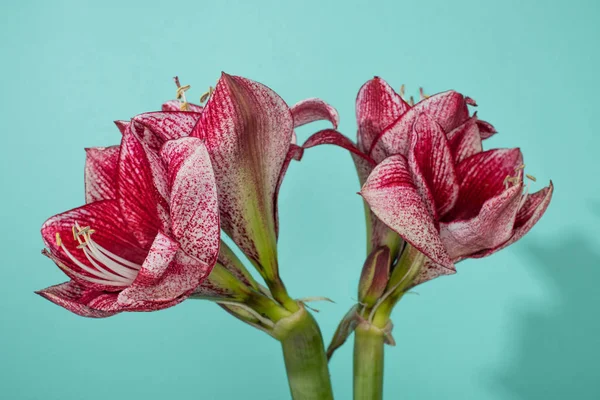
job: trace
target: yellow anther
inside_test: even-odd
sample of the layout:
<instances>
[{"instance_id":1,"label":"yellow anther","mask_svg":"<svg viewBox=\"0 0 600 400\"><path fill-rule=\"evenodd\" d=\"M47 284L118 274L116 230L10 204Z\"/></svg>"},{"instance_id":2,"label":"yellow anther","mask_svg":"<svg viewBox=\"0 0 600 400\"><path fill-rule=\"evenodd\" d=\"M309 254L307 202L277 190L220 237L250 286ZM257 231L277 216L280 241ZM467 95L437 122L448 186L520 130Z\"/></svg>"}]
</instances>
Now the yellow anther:
<instances>
[{"instance_id":1,"label":"yellow anther","mask_svg":"<svg viewBox=\"0 0 600 400\"><path fill-rule=\"evenodd\" d=\"M73 225L72 228L73 239L76 240L77 240L77 234L75 225Z\"/></svg>"},{"instance_id":2,"label":"yellow anther","mask_svg":"<svg viewBox=\"0 0 600 400\"><path fill-rule=\"evenodd\" d=\"M534 182L536 182L536 178L534 176L527 174L526 173L526 177Z\"/></svg>"},{"instance_id":3,"label":"yellow anther","mask_svg":"<svg viewBox=\"0 0 600 400\"><path fill-rule=\"evenodd\" d=\"M400 88L400 96L403 97L404 97L405 91L405 86L403 83Z\"/></svg>"},{"instance_id":4,"label":"yellow anther","mask_svg":"<svg viewBox=\"0 0 600 400\"><path fill-rule=\"evenodd\" d=\"M515 168L515 172L517 172L525 168L525 164L523 164L519 165L519 166Z\"/></svg>"},{"instance_id":5,"label":"yellow anther","mask_svg":"<svg viewBox=\"0 0 600 400\"><path fill-rule=\"evenodd\" d=\"M182 99L180 98L184 97L184 93L192 87L190 85L186 85L184 86L178 86L176 92L176 98L178 99Z\"/></svg>"},{"instance_id":6,"label":"yellow anther","mask_svg":"<svg viewBox=\"0 0 600 400\"><path fill-rule=\"evenodd\" d=\"M180 110L182 111L186 111L189 109L186 97L185 96L185 92L190 89L190 85L181 86L180 83L178 76L174 76L174 80L177 87L176 94L176 98L181 100L182 102L180 106Z\"/></svg>"},{"instance_id":7,"label":"yellow anther","mask_svg":"<svg viewBox=\"0 0 600 400\"><path fill-rule=\"evenodd\" d=\"M81 244L77 246L77 249L82 249L86 247L87 246L87 242L82 242Z\"/></svg>"},{"instance_id":8,"label":"yellow anther","mask_svg":"<svg viewBox=\"0 0 600 400\"><path fill-rule=\"evenodd\" d=\"M56 243L58 247L62 246L62 242L59 232L56 232L55 237Z\"/></svg>"},{"instance_id":9,"label":"yellow anther","mask_svg":"<svg viewBox=\"0 0 600 400\"><path fill-rule=\"evenodd\" d=\"M423 88L421 87L420 86L419 91L421 99L426 99L430 97L430 96L425 94Z\"/></svg>"},{"instance_id":10,"label":"yellow anther","mask_svg":"<svg viewBox=\"0 0 600 400\"><path fill-rule=\"evenodd\" d=\"M85 227L80 229L79 228L77 235L85 235L89 232L91 228L88 226Z\"/></svg>"},{"instance_id":11,"label":"yellow anther","mask_svg":"<svg viewBox=\"0 0 600 400\"><path fill-rule=\"evenodd\" d=\"M412 96L410 96L409 102L410 106L414 106L415 102L414 101L414 97Z\"/></svg>"},{"instance_id":12,"label":"yellow anther","mask_svg":"<svg viewBox=\"0 0 600 400\"><path fill-rule=\"evenodd\" d=\"M208 91L203 94L200 99L200 103L203 103L208 100L214 91L214 88L211 86L210 86Z\"/></svg>"}]
</instances>

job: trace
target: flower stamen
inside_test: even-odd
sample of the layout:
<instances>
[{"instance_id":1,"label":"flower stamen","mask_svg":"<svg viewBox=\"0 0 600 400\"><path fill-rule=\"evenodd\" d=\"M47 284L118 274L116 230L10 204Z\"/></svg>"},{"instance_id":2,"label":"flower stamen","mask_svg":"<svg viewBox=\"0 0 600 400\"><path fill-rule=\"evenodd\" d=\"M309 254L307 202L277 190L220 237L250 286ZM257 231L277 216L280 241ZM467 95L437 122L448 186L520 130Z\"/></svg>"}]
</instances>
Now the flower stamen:
<instances>
[{"instance_id":1,"label":"flower stamen","mask_svg":"<svg viewBox=\"0 0 600 400\"><path fill-rule=\"evenodd\" d=\"M214 92L214 88L211 86L209 86L209 88L200 98L200 103L203 103L207 101L213 93Z\"/></svg>"},{"instance_id":2,"label":"flower stamen","mask_svg":"<svg viewBox=\"0 0 600 400\"><path fill-rule=\"evenodd\" d=\"M136 278L141 265L134 263L119 256L109 251L98 244L93 240L91 236L95 231L88 226L81 228L77 222L72 228L74 238L79 244L76 248L82 250L86 258L90 265L83 262L72 254L64 244L58 232L56 234L56 243L73 263L92 276L90 276L74 271L60 262L59 267L83 280L95 283L112 286L129 286Z\"/></svg>"},{"instance_id":3,"label":"flower stamen","mask_svg":"<svg viewBox=\"0 0 600 400\"><path fill-rule=\"evenodd\" d=\"M181 111L188 111L189 109L188 103L185 94L185 92L191 88L191 86L189 85L181 86L178 76L174 76L174 80L177 87L176 93L176 97L177 99L182 101L180 108Z\"/></svg>"}]
</instances>

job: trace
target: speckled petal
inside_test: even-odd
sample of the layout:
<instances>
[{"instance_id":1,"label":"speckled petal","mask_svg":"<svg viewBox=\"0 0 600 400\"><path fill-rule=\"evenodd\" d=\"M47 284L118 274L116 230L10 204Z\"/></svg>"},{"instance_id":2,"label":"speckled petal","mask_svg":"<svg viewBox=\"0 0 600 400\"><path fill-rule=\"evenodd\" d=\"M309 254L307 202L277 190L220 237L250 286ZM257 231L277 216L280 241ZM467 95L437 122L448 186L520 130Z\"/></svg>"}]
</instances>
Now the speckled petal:
<instances>
[{"instance_id":1,"label":"speckled petal","mask_svg":"<svg viewBox=\"0 0 600 400\"><path fill-rule=\"evenodd\" d=\"M119 146L113 146L109 147L86 148L86 161L84 174L85 186L86 203L103 200L116 199L116 180L119 154L120 150Z\"/></svg>"},{"instance_id":2,"label":"speckled petal","mask_svg":"<svg viewBox=\"0 0 600 400\"><path fill-rule=\"evenodd\" d=\"M198 123L194 129L193 136L203 139L211 157L217 181L222 228L234 241L247 256L267 268L275 265L276 230L274 202L280 175L292 140L293 130L293 118L287 105L277 94L267 87L244 78L223 74L206 106Z\"/></svg>"},{"instance_id":3,"label":"speckled petal","mask_svg":"<svg viewBox=\"0 0 600 400\"><path fill-rule=\"evenodd\" d=\"M380 136L384 129L406 112L410 107L391 87L389 84L379 77L375 77L367 82L360 89L356 101L356 114L358 127L357 138L359 148L364 152L367 153L375 139Z\"/></svg>"},{"instance_id":4,"label":"speckled petal","mask_svg":"<svg viewBox=\"0 0 600 400\"><path fill-rule=\"evenodd\" d=\"M99 302L104 304L109 303L116 304L117 293L107 293L90 288L73 281L69 281L64 283L52 286L36 292L36 293L50 301L80 316L94 318L103 318L112 316L122 311L116 309L108 311L92 308L89 304L95 302ZM111 309L116 307L105 307Z\"/></svg>"},{"instance_id":5,"label":"speckled petal","mask_svg":"<svg viewBox=\"0 0 600 400\"><path fill-rule=\"evenodd\" d=\"M173 235L179 242L183 250L189 255L211 266L216 262L219 249L220 236L219 215L216 184L209 154L200 139L189 137L166 142L161 152L162 157L168 167L170 194L170 211Z\"/></svg>"},{"instance_id":6,"label":"speckled petal","mask_svg":"<svg viewBox=\"0 0 600 400\"><path fill-rule=\"evenodd\" d=\"M310 98L299 102L292 107L291 111L294 121L294 127L298 127L315 121L324 120L331 122L334 128L337 128L339 121L339 117L337 110L322 100L317 98Z\"/></svg>"},{"instance_id":7,"label":"speckled petal","mask_svg":"<svg viewBox=\"0 0 600 400\"><path fill-rule=\"evenodd\" d=\"M202 106L191 103L187 103L187 110L181 110L182 102L178 100L171 100L162 104L161 111L173 111L177 112L182 111L200 113L202 112L203 108Z\"/></svg>"},{"instance_id":8,"label":"speckled petal","mask_svg":"<svg viewBox=\"0 0 600 400\"><path fill-rule=\"evenodd\" d=\"M404 239L435 262L450 268L454 267L442 243L434 222L426 206L418 193L411 176L406 158L400 155L387 158L374 169L360 192L378 218L400 235Z\"/></svg>"},{"instance_id":9,"label":"speckled petal","mask_svg":"<svg viewBox=\"0 0 600 400\"><path fill-rule=\"evenodd\" d=\"M451 131L447 134L448 142L456 163L459 163L463 160L475 154L482 152L482 140L476 117L472 117L458 127Z\"/></svg>"},{"instance_id":10,"label":"speckled petal","mask_svg":"<svg viewBox=\"0 0 600 400\"><path fill-rule=\"evenodd\" d=\"M406 155L408 150L409 136L413 125L419 115L424 113L434 121L438 123L445 132L449 132L460 125L469 118L469 113L464 96L454 91L446 91L432 96L419 102L415 106L405 113L381 133L379 137L373 142L369 154L375 161L379 162L388 156L396 154Z\"/></svg>"}]
</instances>

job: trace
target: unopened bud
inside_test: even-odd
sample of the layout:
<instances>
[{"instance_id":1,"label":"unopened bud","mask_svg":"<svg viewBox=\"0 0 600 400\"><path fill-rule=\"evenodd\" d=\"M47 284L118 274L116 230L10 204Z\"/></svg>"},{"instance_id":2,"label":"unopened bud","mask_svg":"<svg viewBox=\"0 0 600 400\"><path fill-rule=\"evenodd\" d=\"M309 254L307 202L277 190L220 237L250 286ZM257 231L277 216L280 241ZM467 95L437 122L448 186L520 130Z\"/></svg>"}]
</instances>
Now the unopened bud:
<instances>
[{"instance_id":1,"label":"unopened bud","mask_svg":"<svg viewBox=\"0 0 600 400\"><path fill-rule=\"evenodd\" d=\"M360 279L358 292L359 302L367 306L373 306L384 292L388 282L390 270L391 258L390 249L386 246L381 246L370 253L364 264Z\"/></svg>"}]
</instances>

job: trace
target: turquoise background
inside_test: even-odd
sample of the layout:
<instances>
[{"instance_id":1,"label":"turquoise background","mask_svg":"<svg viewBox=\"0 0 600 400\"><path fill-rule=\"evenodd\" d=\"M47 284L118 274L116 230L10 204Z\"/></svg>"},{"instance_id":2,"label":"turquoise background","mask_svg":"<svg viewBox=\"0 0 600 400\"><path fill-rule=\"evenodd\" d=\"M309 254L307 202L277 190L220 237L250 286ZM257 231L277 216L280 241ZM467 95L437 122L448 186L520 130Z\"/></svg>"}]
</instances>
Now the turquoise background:
<instances>
[{"instance_id":1,"label":"turquoise background","mask_svg":"<svg viewBox=\"0 0 600 400\"><path fill-rule=\"evenodd\" d=\"M2 150L1 162L0 305L0 399L284 399L289 397L279 345L269 337L238 322L211 303L191 301L159 313L121 315L105 320L82 319L34 295L33 291L65 280L62 272L41 255L40 227L45 218L83 203L83 148L118 143L120 135L111 121L153 109L174 96L173 75L192 85L189 98L196 99L225 71L258 80L274 88L290 105L306 97L319 96L336 106L342 115L341 131L355 137L354 100L359 86L376 74L416 95L420 85L429 93L454 88L478 100L480 117L493 123L500 132L486 146L523 148L528 172L538 177L537 190L553 178L557 191L547 214L525 239L488 259L461 262L458 274L423 285L400 303L393 316L398 347L386 349L386 399L600 399L600 324L599 315L600 207L598 146L600 3L593 1L308 1L202 1L182 2L150 1L3 1L0 10ZM337 323L353 303L364 250L364 221L353 164L347 152L328 146L309 151L302 162L293 164L281 191L281 274L294 297L329 296L337 304L315 304L326 340L330 339ZM337 352L330 366L337 399L351 399L351 345ZM301 140L325 124L299 130Z\"/></svg>"}]
</instances>

